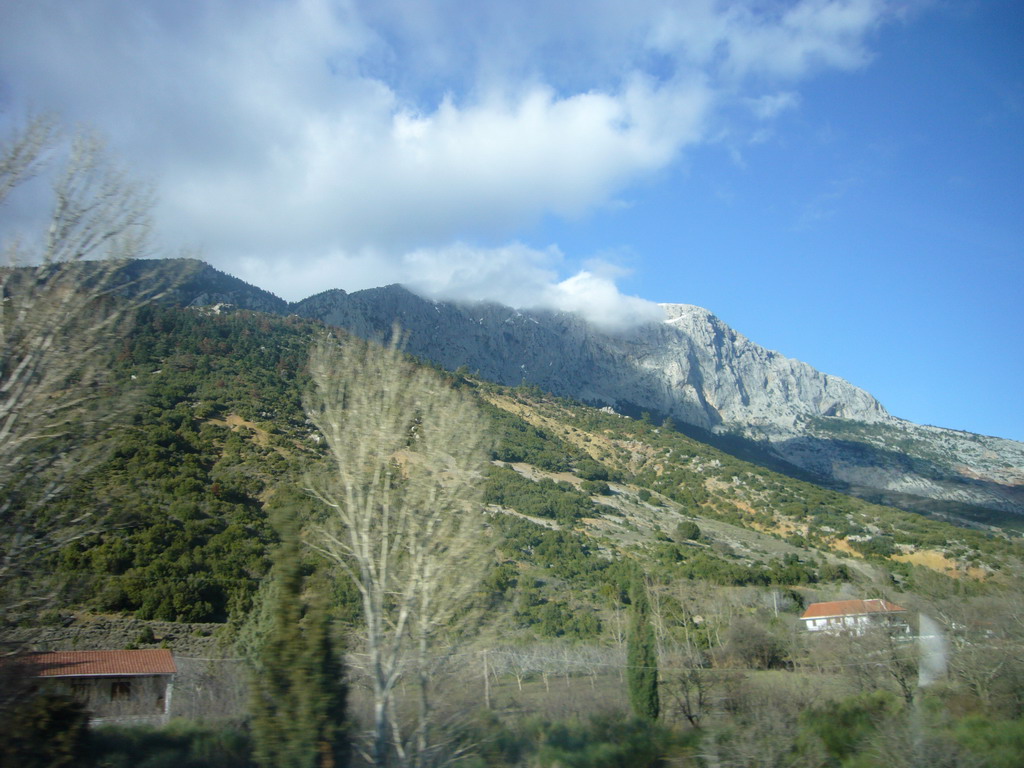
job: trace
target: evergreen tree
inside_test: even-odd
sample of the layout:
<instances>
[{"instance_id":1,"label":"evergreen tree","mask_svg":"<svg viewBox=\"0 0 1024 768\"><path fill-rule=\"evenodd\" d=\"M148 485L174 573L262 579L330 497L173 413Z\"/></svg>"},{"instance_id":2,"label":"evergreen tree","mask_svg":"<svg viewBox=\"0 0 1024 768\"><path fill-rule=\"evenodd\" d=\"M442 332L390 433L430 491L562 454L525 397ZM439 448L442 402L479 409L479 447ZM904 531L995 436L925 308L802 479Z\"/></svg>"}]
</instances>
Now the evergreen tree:
<instances>
[{"instance_id":1,"label":"evergreen tree","mask_svg":"<svg viewBox=\"0 0 1024 768\"><path fill-rule=\"evenodd\" d=\"M345 764L347 755L346 714L346 687L336 649L332 643L323 585L311 585L303 572L298 537L294 521L283 516L276 523L282 540L274 556L273 578L267 598L270 604L269 628L261 646L254 673L251 723L256 761L265 768L335 768Z\"/></svg>"},{"instance_id":2,"label":"evergreen tree","mask_svg":"<svg viewBox=\"0 0 1024 768\"><path fill-rule=\"evenodd\" d=\"M627 681L629 700L634 713L638 717L652 721L657 719L660 713L660 703L658 687L657 653L653 626L650 621L648 600L645 586L642 581L635 581L631 593L631 603L629 629L627 641Z\"/></svg>"},{"instance_id":3,"label":"evergreen tree","mask_svg":"<svg viewBox=\"0 0 1024 768\"><path fill-rule=\"evenodd\" d=\"M82 704L67 697L53 694L24 697L12 707L8 707L0 721L0 768L61 768L81 765L89 743L88 714Z\"/></svg>"}]
</instances>

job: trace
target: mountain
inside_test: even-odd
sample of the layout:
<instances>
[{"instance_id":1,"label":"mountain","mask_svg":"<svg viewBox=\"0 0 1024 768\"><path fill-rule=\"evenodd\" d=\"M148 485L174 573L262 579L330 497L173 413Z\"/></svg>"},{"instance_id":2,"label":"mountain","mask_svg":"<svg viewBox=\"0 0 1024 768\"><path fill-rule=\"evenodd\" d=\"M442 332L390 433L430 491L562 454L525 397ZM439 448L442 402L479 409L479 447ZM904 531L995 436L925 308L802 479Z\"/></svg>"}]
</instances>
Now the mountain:
<instances>
[{"instance_id":1,"label":"mountain","mask_svg":"<svg viewBox=\"0 0 1024 768\"><path fill-rule=\"evenodd\" d=\"M1024 443L916 424L891 416L873 396L844 380L757 345L701 307L666 303L664 320L617 332L602 330L567 312L518 310L492 303L464 304L424 299L397 285L355 292L331 290L292 304L194 261L174 296L179 303L198 305L222 302L273 313L290 313L345 329L364 338L385 338L396 323L406 335L408 352L452 370L463 367L485 379L507 385L530 384L555 394L638 417L644 411L659 419L671 418L680 428L739 455L878 501L924 512L992 523L1024 514Z\"/></svg>"},{"instance_id":2,"label":"mountain","mask_svg":"<svg viewBox=\"0 0 1024 768\"><path fill-rule=\"evenodd\" d=\"M505 629L583 639L601 632L594 619L635 565L665 584L697 580L723 586L818 586L830 592L898 578L904 587L926 586L932 573L997 582L1022 572L1024 540L1005 531L979 531L865 501L756 466L674 430L552 396L533 386L506 387L469 374L451 373L445 377L476 402L496 442L480 488L497 536L492 589L496 612L512 623ZM297 317L234 309L148 305L118 343L107 394L116 404L132 403L132 418L110 430L108 452L47 505L46 515L28 517L43 536L49 534L48 520L76 520L82 510L95 510L102 525L91 521L70 543L22 565L33 583L46 583L50 572L68 580L58 606L149 620L239 624L254 606L277 535L273 524L279 515L316 516L321 508L304 489L325 455L303 407L304 365L320 324ZM356 611L357 591L342 589L338 596Z\"/></svg>"},{"instance_id":3,"label":"mountain","mask_svg":"<svg viewBox=\"0 0 1024 768\"><path fill-rule=\"evenodd\" d=\"M1002 531L982 531L878 505L745 462L676 430L549 395L536 386L506 387L463 371L442 375L475 402L496 441L480 486L487 513L487 570L474 592L471 630L464 633L451 676L431 678L448 711L472 713L480 707L479 665L494 684L496 714L519 728L524 706L558 714L567 702L596 701L618 742L655 743L650 731L622 739L621 717L608 709L621 697L630 586L645 584L658 625L667 702L684 685L718 685L731 678L744 684L716 690L701 728L717 745L773 708L797 721L884 706L888 729L902 689L958 733L976 733L979 722L1001 727L987 741L998 744L1022 712L1020 602L1024 539ZM330 460L303 406L308 352L323 327L296 314L334 306L341 321L367 335L386 333L397 318L424 348L453 348L465 359L505 367L508 377L535 375L524 362L551 361L545 372L552 386L590 388L592 396L650 398L635 382L688 381L704 400L679 406L707 417L702 435L742 450L741 438L720 431L760 408L762 429L833 428L832 440L867 443L892 424L877 404L848 385L756 347L696 308L683 308L710 336L669 321L622 335L599 334L570 316L423 302L400 288L327 295L295 306L195 262L159 303L146 303L109 351L110 376L90 404L124 408L126 418L103 433L102 451L42 506L5 494L6 511L27 512L0 545L36 536L44 549L8 567L0 637L7 648L68 649L171 647L181 663L173 713L218 722L246 719L243 658L250 658L264 638L276 587L271 562L283 519L302 525L332 513L303 489ZM913 666L897 647L865 637L811 639L799 629L799 615L809 603L876 595L939 618L950 632L948 676L933 690L914 692ZM332 625L346 637L352 690L364 686L359 591L342 570L307 549L300 567L332 611ZM765 743L792 737L787 755L817 741L798 741L795 727L773 718ZM572 381L589 364L615 379ZM685 753L692 754L698 729L684 724ZM896 736L910 744L922 731L917 721ZM596 764L610 753L602 746L577 764ZM972 764L1020 764L1013 754L1001 762L968 756ZM66 455L78 458L76 429L70 429ZM468 730L474 745L500 740ZM776 377L751 393L760 374Z\"/></svg>"}]
</instances>

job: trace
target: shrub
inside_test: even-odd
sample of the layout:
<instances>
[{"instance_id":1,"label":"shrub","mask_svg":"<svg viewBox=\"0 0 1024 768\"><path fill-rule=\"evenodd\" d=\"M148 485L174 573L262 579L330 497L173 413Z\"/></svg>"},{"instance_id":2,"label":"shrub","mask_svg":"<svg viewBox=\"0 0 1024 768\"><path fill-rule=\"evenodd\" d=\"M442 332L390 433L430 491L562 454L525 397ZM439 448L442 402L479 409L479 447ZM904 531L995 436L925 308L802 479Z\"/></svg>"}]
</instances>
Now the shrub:
<instances>
[{"instance_id":1,"label":"shrub","mask_svg":"<svg viewBox=\"0 0 1024 768\"><path fill-rule=\"evenodd\" d=\"M251 768L251 746L248 734L235 728L182 721L173 721L164 728L140 726L107 727L94 731L91 751L97 765L107 768L216 768Z\"/></svg>"},{"instance_id":2,"label":"shrub","mask_svg":"<svg viewBox=\"0 0 1024 768\"><path fill-rule=\"evenodd\" d=\"M684 521L677 524L675 531L675 537L677 541L698 540L701 536L701 531L698 525L691 521Z\"/></svg>"},{"instance_id":3,"label":"shrub","mask_svg":"<svg viewBox=\"0 0 1024 768\"><path fill-rule=\"evenodd\" d=\"M610 487L607 482L595 480L585 480L581 485L583 492L592 495L611 495L612 492Z\"/></svg>"},{"instance_id":4,"label":"shrub","mask_svg":"<svg viewBox=\"0 0 1024 768\"><path fill-rule=\"evenodd\" d=\"M5 711L0 726L0 768L59 768L79 765L88 742L88 715L82 705L65 696L47 694L32 697L19 703L11 712Z\"/></svg>"}]
</instances>

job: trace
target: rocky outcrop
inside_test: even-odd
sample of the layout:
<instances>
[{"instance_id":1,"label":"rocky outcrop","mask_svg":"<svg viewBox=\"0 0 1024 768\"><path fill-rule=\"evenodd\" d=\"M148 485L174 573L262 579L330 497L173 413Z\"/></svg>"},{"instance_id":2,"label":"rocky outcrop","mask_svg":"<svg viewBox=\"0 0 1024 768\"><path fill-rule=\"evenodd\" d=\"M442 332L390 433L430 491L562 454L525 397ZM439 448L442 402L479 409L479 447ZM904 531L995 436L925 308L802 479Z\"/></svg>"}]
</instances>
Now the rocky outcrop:
<instances>
[{"instance_id":1,"label":"rocky outcrop","mask_svg":"<svg viewBox=\"0 0 1024 768\"><path fill-rule=\"evenodd\" d=\"M706 310L688 305L665 305L665 322L646 324L622 333L603 332L572 314L544 311L520 311L494 304L457 304L421 299L398 285L350 294L332 290L293 305L293 311L366 337L384 337L395 322L409 335L408 351L452 369L463 365L487 379L512 386L525 381L560 395L615 407L627 402L710 431L741 429L752 424L790 429L807 417L836 417L871 422L892 420L881 405L867 393L841 379L818 372L810 366L765 349L743 337Z\"/></svg>"},{"instance_id":2,"label":"rocky outcrop","mask_svg":"<svg viewBox=\"0 0 1024 768\"><path fill-rule=\"evenodd\" d=\"M700 306L664 304L664 319L620 332L601 330L575 315L543 310L525 311L494 304L462 304L426 300L397 285L351 293L334 289L290 305L275 296L197 262L180 262L188 267L175 287L174 300L185 305L229 304L260 311L297 314L339 327L365 338L387 339L396 323L406 335L408 352L453 370L463 366L483 378L507 385L533 384L555 394L628 413L647 411L721 438L741 443L776 466L800 469L823 481L882 499L929 499L1013 514L1024 514L1024 443L911 424L891 416L874 397L846 381L755 344Z\"/></svg>"},{"instance_id":3,"label":"rocky outcrop","mask_svg":"<svg viewBox=\"0 0 1024 768\"><path fill-rule=\"evenodd\" d=\"M881 404L866 392L837 377L822 373L808 365L757 345L722 322L706 309L690 305L665 304L666 320L659 326L641 327L634 332L634 343L644 354L637 358L637 366L654 373L664 381L667 398L665 411L675 413L672 409L679 400L702 403L709 415L708 424L697 424L718 431L760 426L790 429L810 417L830 417L872 422L892 420Z\"/></svg>"},{"instance_id":4,"label":"rocky outcrop","mask_svg":"<svg viewBox=\"0 0 1024 768\"><path fill-rule=\"evenodd\" d=\"M385 338L396 323L408 334L408 351L452 370L464 366L481 377L507 385L532 383L552 393L623 411L645 410L709 432L742 438L779 460L828 482L869 495L892 494L945 501L1024 515L1024 444L914 424L892 417L874 397L844 380L757 345L701 307L679 304L664 304L665 319L618 333L605 332L570 314L546 311L521 311L494 304L458 304L426 300L397 285L350 294L332 290L293 305L292 311L368 338Z\"/></svg>"}]
</instances>

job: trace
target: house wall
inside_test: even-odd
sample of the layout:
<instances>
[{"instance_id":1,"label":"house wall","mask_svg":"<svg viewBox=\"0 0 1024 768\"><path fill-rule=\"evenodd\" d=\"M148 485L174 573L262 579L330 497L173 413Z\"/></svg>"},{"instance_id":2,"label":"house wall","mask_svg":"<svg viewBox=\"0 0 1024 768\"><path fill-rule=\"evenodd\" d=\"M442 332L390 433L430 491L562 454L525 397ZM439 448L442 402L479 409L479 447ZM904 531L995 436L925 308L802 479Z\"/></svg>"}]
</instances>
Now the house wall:
<instances>
[{"instance_id":1,"label":"house wall","mask_svg":"<svg viewBox=\"0 0 1024 768\"><path fill-rule=\"evenodd\" d=\"M173 686L171 676L131 676L124 677L68 678L46 679L40 681L40 690L67 695L84 704L91 714L91 720L94 724L143 722L157 724L166 722L169 710L170 696Z\"/></svg>"},{"instance_id":2,"label":"house wall","mask_svg":"<svg viewBox=\"0 0 1024 768\"><path fill-rule=\"evenodd\" d=\"M844 616L804 619L806 630L814 632L850 632L860 636L872 626L889 626L893 631L908 633L910 628L903 615L889 614L863 614Z\"/></svg>"}]
</instances>

